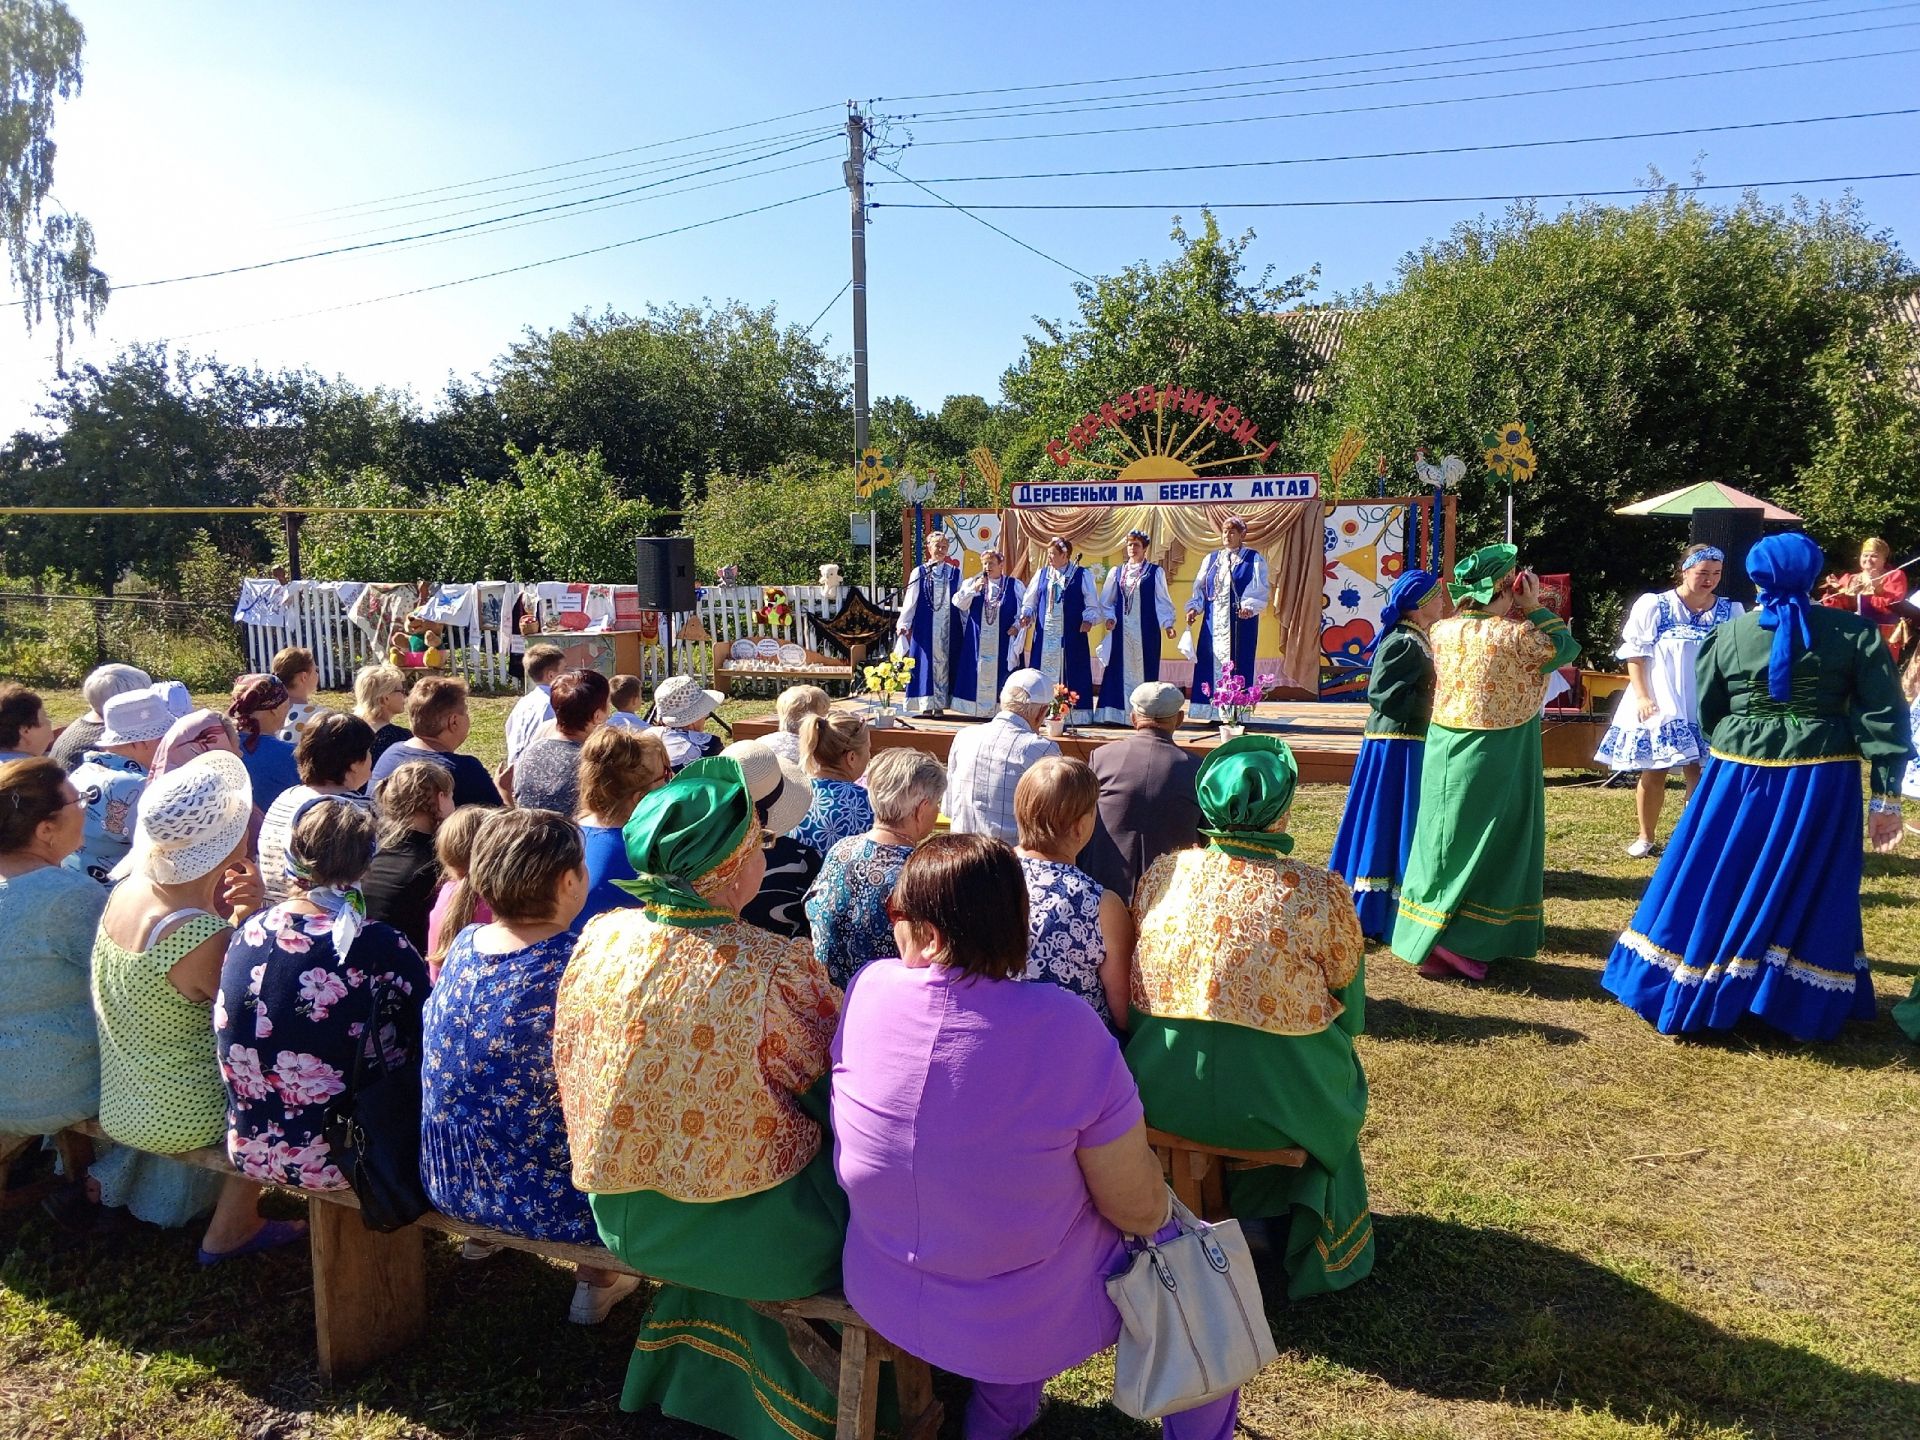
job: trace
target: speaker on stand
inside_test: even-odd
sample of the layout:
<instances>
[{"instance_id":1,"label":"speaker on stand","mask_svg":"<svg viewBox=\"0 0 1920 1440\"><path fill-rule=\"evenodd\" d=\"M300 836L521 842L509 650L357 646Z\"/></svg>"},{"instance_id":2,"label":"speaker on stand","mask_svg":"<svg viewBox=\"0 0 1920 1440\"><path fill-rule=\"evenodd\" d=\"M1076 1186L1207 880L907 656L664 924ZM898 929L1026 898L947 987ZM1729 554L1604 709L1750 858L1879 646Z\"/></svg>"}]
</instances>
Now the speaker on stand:
<instances>
[{"instance_id":1,"label":"speaker on stand","mask_svg":"<svg viewBox=\"0 0 1920 1440\"><path fill-rule=\"evenodd\" d=\"M641 537L636 539L636 578L639 609L655 611L661 615L664 665L670 675L673 671L673 628L675 614L693 612L697 603L694 569L694 542L689 536Z\"/></svg>"},{"instance_id":2,"label":"speaker on stand","mask_svg":"<svg viewBox=\"0 0 1920 1440\"><path fill-rule=\"evenodd\" d=\"M1723 578L1717 593L1751 608L1755 598L1755 588L1746 570L1746 558L1749 551L1763 536L1764 511L1756 507L1697 509L1691 512L1690 545L1710 545L1722 551L1725 557Z\"/></svg>"}]
</instances>

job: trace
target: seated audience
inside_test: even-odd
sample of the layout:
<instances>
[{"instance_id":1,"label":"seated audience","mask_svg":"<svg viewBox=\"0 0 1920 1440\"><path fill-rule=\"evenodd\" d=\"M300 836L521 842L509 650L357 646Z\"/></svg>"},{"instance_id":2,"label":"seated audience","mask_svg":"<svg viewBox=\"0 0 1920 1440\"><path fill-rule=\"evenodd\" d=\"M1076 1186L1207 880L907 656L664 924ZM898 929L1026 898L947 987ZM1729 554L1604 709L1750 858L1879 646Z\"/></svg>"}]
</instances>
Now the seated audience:
<instances>
[{"instance_id":1,"label":"seated audience","mask_svg":"<svg viewBox=\"0 0 1920 1440\"><path fill-rule=\"evenodd\" d=\"M578 929L603 911L638 903L616 883L636 879L627 857L622 831L640 799L667 782L671 773L664 744L657 732L608 727L593 733L581 750L578 822L582 831L589 886L585 903L575 925Z\"/></svg>"},{"instance_id":2,"label":"seated audience","mask_svg":"<svg viewBox=\"0 0 1920 1440\"><path fill-rule=\"evenodd\" d=\"M736 761L717 760L642 798L624 830L640 907L604 912L587 926L562 979L554 1028L554 1055L576 1188L587 1192L603 1242L630 1267L661 1280L630 1365L621 1404L629 1412L657 1404L671 1416L738 1435L833 1435L837 1395L794 1355L787 1330L743 1302L803 1297L838 1286L846 1210L825 1139L827 1047L838 1016L838 995L805 941L784 940L741 921L739 909L758 891L764 862L751 794Z\"/></svg>"},{"instance_id":3,"label":"seated audience","mask_svg":"<svg viewBox=\"0 0 1920 1440\"><path fill-rule=\"evenodd\" d=\"M794 839L824 855L841 840L864 832L873 824L873 809L866 790L860 783L872 754L872 732L864 719L847 711L803 718L801 730L801 764L814 784L810 810L794 832Z\"/></svg>"},{"instance_id":4,"label":"seated audience","mask_svg":"<svg viewBox=\"0 0 1920 1440\"><path fill-rule=\"evenodd\" d=\"M746 778L764 836L766 872L757 894L744 905L740 916L750 924L788 939L807 937L808 929L803 900L822 863L820 853L796 841L791 832L807 813L811 802L811 783L797 764L782 761L760 741L741 741L725 748L719 757L737 762Z\"/></svg>"},{"instance_id":5,"label":"seated audience","mask_svg":"<svg viewBox=\"0 0 1920 1440\"><path fill-rule=\"evenodd\" d=\"M378 663L363 667L356 675L354 688L355 700L353 711L373 729L374 735L372 754L375 761L392 745L410 739L410 731L395 722L406 710L409 678L401 668L389 663Z\"/></svg>"},{"instance_id":6,"label":"seated audience","mask_svg":"<svg viewBox=\"0 0 1920 1440\"><path fill-rule=\"evenodd\" d=\"M802 721L809 715L827 716L831 709L831 701L825 690L816 685L794 685L782 691L774 703L778 730L761 741L781 758L797 764L801 762L799 732Z\"/></svg>"},{"instance_id":7,"label":"seated audience","mask_svg":"<svg viewBox=\"0 0 1920 1440\"><path fill-rule=\"evenodd\" d=\"M888 900L908 855L937 827L947 771L936 757L903 746L882 751L868 768L867 787L875 818L869 832L840 841L827 854L805 902L815 953L838 986L844 987L865 963L893 952L892 920L887 912Z\"/></svg>"},{"instance_id":8,"label":"seated audience","mask_svg":"<svg viewBox=\"0 0 1920 1440\"><path fill-rule=\"evenodd\" d=\"M81 846L63 861L66 868L84 873L103 885L111 884L111 872L127 855L135 834L140 797L148 782L148 770L174 719L153 687L118 693L107 701L103 730L71 773L86 817Z\"/></svg>"},{"instance_id":9,"label":"seated audience","mask_svg":"<svg viewBox=\"0 0 1920 1440\"><path fill-rule=\"evenodd\" d=\"M227 715L234 721L241 743L241 759L249 775L253 802L265 814L282 792L300 783L293 745L279 737L292 701L283 683L271 675L244 675L235 682Z\"/></svg>"},{"instance_id":10,"label":"seated audience","mask_svg":"<svg viewBox=\"0 0 1920 1440\"><path fill-rule=\"evenodd\" d=\"M1046 1381L1115 1343L1122 1323L1104 1284L1128 1262L1123 1234L1171 1236L1176 1231L1161 1170L1147 1143L1139 1095L1112 1038L1083 1001L1054 986L1020 983L1026 966L1028 905L1020 865L1005 845L979 834L932 838L908 859L892 897L897 955L866 966L851 982L833 1052L832 1114L838 1175L850 1205L843 1278L847 1299L890 1343L974 1383L963 1425L968 1437L1013 1437L1035 1422ZM1227 1440L1234 1432L1238 1393L1163 1420L1165 1436Z\"/></svg>"},{"instance_id":11,"label":"seated audience","mask_svg":"<svg viewBox=\"0 0 1920 1440\"><path fill-rule=\"evenodd\" d=\"M320 675L316 659L311 650L300 646L287 646L276 652L268 669L287 690L290 702L287 714L278 732L278 737L290 745L296 746L302 730L309 720L325 708L316 704L313 698L318 688Z\"/></svg>"},{"instance_id":12,"label":"seated audience","mask_svg":"<svg viewBox=\"0 0 1920 1440\"><path fill-rule=\"evenodd\" d=\"M435 854L441 876L428 920L428 965L430 977L437 980L450 944L467 925L489 923L494 917L468 881L472 849L485 822L494 812L491 807L465 806L456 808L435 834Z\"/></svg>"},{"instance_id":13,"label":"seated audience","mask_svg":"<svg viewBox=\"0 0 1920 1440\"><path fill-rule=\"evenodd\" d=\"M1195 779L1203 754L1175 743L1175 735L1186 715L1184 695L1171 684L1155 681L1137 686L1128 699L1133 730L1126 739L1097 746L1087 760L1100 784L1097 829L1076 863L1092 878L1129 904L1141 874L1162 854L1199 845L1200 814L1195 796Z\"/></svg>"},{"instance_id":14,"label":"seated audience","mask_svg":"<svg viewBox=\"0 0 1920 1440\"><path fill-rule=\"evenodd\" d=\"M92 997L100 1056L100 1126L119 1146L100 1157L91 1170L107 1206L125 1205L138 1219L178 1227L213 1209L197 1258L204 1266L296 1241L306 1232L305 1222L266 1221L258 1214L259 1184L182 1165L162 1158L222 1142L228 1110L211 1014L232 929L229 919L243 922L262 899L257 874L244 856L251 803L248 776L239 758L217 751L195 757L157 781L141 810L127 878L113 888L97 931L92 956Z\"/></svg>"},{"instance_id":15,"label":"seated audience","mask_svg":"<svg viewBox=\"0 0 1920 1440\"><path fill-rule=\"evenodd\" d=\"M114 695L153 686L153 682L146 672L129 665L110 664L99 667L89 673L82 685L82 695L88 707L84 715L63 728L51 746L50 755L70 773L81 763L87 750L94 747L104 726L103 707Z\"/></svg>"},{"instance_id":16,"label":"seated audience","mask_svg":"<svg viewBox=\"0 0 1920 1440\"><path fill-rule=\"evenodd\" d=\"M466 682L455 677L427 676L416 682L409 695L407 711L413 738L390 746L375 763L372 779L382 781L402 764L423 760L443 766L453 776L455 806L474 805L497 807L502 803L499 791L482 761L459 750L470 734L472 724Z\"/></svg>"},{"instance_id":17,"label":"seated audience","mask_svg":"<svg viewBox=\"0 0 1920 1440\"><path fill-rule=\"evenodd\" d=\"M0 762L45 757L54 737L54 730L40 695L17 684L0 684Z\"/></svg>"},{"instance_id":18,"label":"seated audience","mask_svg":"<svg viewBox=\"0 0 1920 1440\"><path fill-rule=\"evenodd\" d=\"M1134 902L1138 933L1131 986L1132 1030L1126 1053L1152 1126L1207 1145L1250 1149L1305 1148L1305 1166L1235 1170L1228 1177L1229 1208L1257 1236L1255 1221L1271 1218L1282 1231L1272 1248L1283 1255L1291 1297L1339 1290L1368 1274L1375 1258L1365 1178L1357 1141L1366 1110L1367 1086L1352 1044L1364 1012L1363 940L1350 890L1326 869L1288 858L1294 844L1285 829L1298 775L1291 750L1272 736L1249 735L1214 748L1200 769L1197 788L1207 846L1161 856L1144 876Z\"/></svg>"},{"instance_id":19,"label":"seated audience","mask_svg":"<svg viewBox=\"0 0 1920 1440\"><path fill-rule=\"evenodd\" d=\"M640 677L627 674L618 674L613 677L610 687L609 698L612 709L606 722L609 726L639 730L649 729L645 717L638 712L643 693L643 683Z\"/></svg>"},{"instance_id":20,"label":"seated audience","mask_svg":"<svg viewBox=\"0 0 1920 1440\"><path fill-rule=\"evenodd\" d=\"M267 807L259 829L257 850L268 903L277 904L291 893L286 868L286 849L293 816L320 795L340 796L372 812L373 804L362 792L373 769L372 754L373 732L368 723L357 715L330 712L316 718L302 731L294 755L301 782L283 791Z\"/></svg>"},{"instance_id":21,"label":"seated audience","mask_svg":"<svg viewBox=\"0 0 1920 1440\"><path fill-rule=\"evenodd\" d=\"M362 918L358 885L374 855L376 822L367 809L340 795L310 797L294 818L284 859L293 881L289 899L247 919L228 940L214 1005L213 1026L226 1095L226 1140L229 1157L241 1174L262 1182L318 1191L348 1190L350 1184L328 1135L342 1107L352 1106L357 1058L364 1078L380 1073L380 1066L412 1067L420 1056L421 1012L428 986L424 963L404 935L388 924ZM386 1144L418 1138L384 1136Z\"/></svg>"},{"instance_id":22,"label":"seated audience","mask_svg":"<svg viewBox=\"0 0 1920 1440\"><path fill-rule=\"evenodd\" d=\"M665 744L672 769L676 772L696 760L716 754L722 743L719 736L708 732L707 725L725 698L720 692L704 689L693 677L675 676L662 681L656 689L653 710L657 730Z\"/></svg>"},{"instance_id":23,"label":"seated audience","mask_svg":"<svg viewBox=\"0 0 1920 1440\"><path fill-rule=\"evenodd\" d=\"M434 835L453 812L452 779L439 765L417 761L399 767L377 787L378 850L360 886L368 918L394 926L422 956L428 951L429 918L441 878Z\"/></svg>"},{"instance_id":24,"label":"seated audience","mask_svg":"<svg viewBox=\"0 0 1920 1440\"><path fill-rule=\"evenodd\" d=\"M966 727L955 736L949 751L946 805L953 833L984 833L1012 846L1018 839L1013 797L1020 777L1039 759L1060 753L1057 743L1035 731L1046 711L1051 688L1042 672L1028 667L1010 674L999 693L999 711L988 723Z\"/></svg>"},{"instance_id":25,"label":"seated audience","mask_svg":"<svg viewBox=\"0 0 1920 1440\"><path fill-rule=\"evenodd\" d=\"M510 767L517 763L520 753L537 738L543 727L554 718L549 698L549 682L565 665L565 653L552 644L540 643L527 648L523 662L524 675L529 688L509 713L504 732L506 764Z\"/></svg>"},{"instance_id":26,"label":"seated audience","mask_svg":"<svg viewBox=\"0 0 1920 1440\"><path fill-rule=\"evenodd\" d=\"M550 810L570 818L577 807L581 750L587 738L605 722L610 710L608 679L595 670L576 669L559 672L549 687L549 701L553 710L555 734L531 741L521 752L512 770L513 803L519 807Z\"/></svg>"},{"instance_id":27,"label":"seated audience","mask_svg":"<svg viewBox=\"0 0 1920 1440\"><path fill-rule=\"evenodd\" d=\"M455 939L427 1006L421 1153L422 1178L434 1205L449 1217L513 1235L568 1244L596 1244L598 1235L587 1197L569 1184L570 1157L553 1067L553 1024L556 993L576 941L573 922L586 896L586 875L579 833L572 822L546 809L495 812L483 827L473 851L470 880L495 917L490 924L468 926ZM568 1319L577 1324L596 1324L639 1283L638 1277L580 1265ZM466 1252L475 1259L489 1248L483 1242Z\"/></svg>"},{"instance_id":28,"label":"seated audience","mask_svg":"<svg viewBox=\"0 0 1920 1440\"><path fill-rule=\"evenodd\" d=\"M1110 1029L1125 1030L1134 927L1125 901L1078 869L1074 861L1094 831L1101 788L1093 770L1082 761L1056 756L1041 759L1022 777L1015 791L1015 810L1020 840L1017 850L1027 889L1029 908L1028 980L1051 982L1084 998Z\"/></svg>"},{"instance_id":29,"label":"seated audience","mask_svg":"<svg viewBox=\"0 0 1920 1440\"><path fill-rule=\"evenodd\" d=\"M0 763L0 935L5 935L5 986L0 988L0 1137L50 1134L99 1113L99 1056L89 988L90 960L96 927L109 892L62 863L82 842L84 814L77 791L56 760L41 758Z\"/></svg>"}]
</instances>

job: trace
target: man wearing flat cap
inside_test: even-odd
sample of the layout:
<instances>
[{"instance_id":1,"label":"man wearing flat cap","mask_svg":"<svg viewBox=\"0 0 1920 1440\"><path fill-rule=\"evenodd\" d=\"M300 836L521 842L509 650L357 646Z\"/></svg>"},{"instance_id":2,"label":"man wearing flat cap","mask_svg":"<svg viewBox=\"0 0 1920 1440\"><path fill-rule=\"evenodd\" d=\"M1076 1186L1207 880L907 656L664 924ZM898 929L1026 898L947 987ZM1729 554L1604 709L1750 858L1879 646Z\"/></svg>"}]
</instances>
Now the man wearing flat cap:
<instances>
[{"instance_id":1,"label":"man wearing flat cap","mask_svg":"<svg viewBox=\"0 0 1920 1440\"><path fill-rule=\"evenodd\" d=\"M1133 733L1126 739L1097 746L1088 761L1100 783L1096 831L1078 860L1081 870L1129 902L1139 879L1158 856L1198 845L1200 816L1195 787L1202 755L1178 744L1174 736L1184 717L1185 701L1178 687L1157 680L1135 687L1128 700Z\"/></svg>"}]
</instances>

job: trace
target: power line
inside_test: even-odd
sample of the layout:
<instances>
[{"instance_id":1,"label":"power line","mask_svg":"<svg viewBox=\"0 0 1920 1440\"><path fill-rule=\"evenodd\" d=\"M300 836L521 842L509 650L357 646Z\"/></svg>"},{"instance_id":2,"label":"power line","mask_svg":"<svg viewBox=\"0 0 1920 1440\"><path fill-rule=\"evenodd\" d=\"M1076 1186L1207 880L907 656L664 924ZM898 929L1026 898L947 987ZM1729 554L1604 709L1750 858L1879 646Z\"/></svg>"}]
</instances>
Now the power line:
<instances>
[{"instance_id":1,"label":"power line","mask_svg":"<svg viewBox=\"0 0 1920 1440\"><path fill-rule=\"evenodd\" d=\"M1409 76L1401 75L1320 85L1295 85L1292 79L1270 83L1279 87L1254 94L1198 95L1169 100L1112 98L1126 103L1043 102L1060 103L1061 109L1004 107L993 113L909 115L899 117L920 125L940 125L1009 119L1036 118L1227 102L1234 103L1277 95L1304 94L1454 80L1479 75L1478 67L1443 75ZM1530 67L1533 72L1633 62L1797 42L1915 28L1920 21L1901 21L1880 25L1851 27L1802 35L1725 42L1624 55L1544 62ZM1482 66L1485 62L1529 58L1529 52L1522 50L1487 56L1484 60L1432 62ZM1379 74L1374 69L1295 78L1319 79L1348 74Z\"/></svg>"},{"instance_id":2,"label":"power line","mask_svg":"<svg viewBox=\"0 0 1920 1440\"><path fill-rule=\"evenodd\" d=\"M1843 121L1920 115L1920 106L1897 109L1819 116L1556 139L1500 142L1474 145L1238 161L1060 171L929 177L929 183L951 184L1172 173L1425 157L1605 143L1787 127Z\"/></svg>"},{"instance_id":3,"label":"power line","mask_svg":"<svg viewBox=\"0 0 1920 1440\"><path fill-rule=\"evenodd\" d=\"M1145 106L1108 106L1108 100L1138 100L1171 94L1184 97L1163 104L1210 104L1224 100L1251 100L1267 94L1302 94L1303 90L1278 90L1272 87L1304 81L1332 81L1353 75L1390 75L1411 69L1431 69L1437 65L1482 65L1490 60L1533 60L1537 56L1667 40L1682 40L1699 35L1726 35L1776 25L1798 25L1811 16L1785 20L1758 21L1749 25L1712 25L1696 31L1675 31L1670 35L1631 36L1622 40L1598 40L1537 50L1526 48L1482 56L1451 56L1445 60L1418 60L1392 65L1374 65L1269 79L1147 90L1125 90L1070 100L1023 100L997 106L909 111L904 119L944 125L958 119L1018 119L1051 113L1090 113L1104 109L1141 109ZM1690 56L1711 50L1738 50L1766 44L1783 44L1900 28L1896 25L1859 25L1836 31L1813 31L1804 35L1773 35L1762 38L1644 52L1635 56L1596 56L1535 66L1538 70L1572 65L1609 65L1630 60L1660 60L1669 56ZM1910 2L1891 6L1871 6L1819 16L1820 21L1920 8ZM1405 75L1405 81L1460 78L1454 75ZM1218 90L1241 90L1247 94L1209 94ZM1312 86L1316 88L1353 88L1349 86Z\"/></svg>"},{"instance_id":4,"label":"power line","mask_svg":"<svg viewBox=\"0 0 1920 1440\"><path fill-rule=\"evenodd\" d=\"M875 98L874 104L1080 88L1343 61L1477 47L1481 45L1597 33L1792 8L1804 8L1810 4L1830 4L1837 0L1781 0L1777 3L1698 12L1652 20L1630 21L1598 26L1586 26L1518 35L1505 35L1380 50L1164 72L1153 72L1100 79L1047 82L1029 85L914 94ZM1668 38L1651 34L1647 40Z\"/></svg>"},{"instance_id":5,"label":"power line","mask_svg":"<svg viewBox=\"0 0 1920 1440\"><path fill-rule=\"evenodd\" d=\"M1769 62L1668 75L1633 77L1476 94L1248 116L1226 117L1019 134L974 136L913 142L916 148L1022 142L1204 128L1428 108L1470 103L1507 102L1518 99L1633 87L1642 85L1760 73L1863 60L1875 60L1920 53L1920 47L1907 47L1836 56Z\"/></svg>"},{"instance_id":6,"label":"power line","mask_svg":"<svg viewBox=\"0 0 1920 1440\"><path fill-rule=\"evenodd\" d=\"M169 342L309 318L403 299L582 258L779 209L830 194L844 194L843 186L836 186L640 236L517 265L401 291L294 313L165 337Z\"/></svg>"},{"instance_id":7,"label":"power line","mask_svg":"<svg viewBox=\"0 0 1920 1440\"><path fill-rule=\"evenodd\" d=\"M979 203L972 208L989 211L1127 211L1134 210L1179 211L1245 209L1326 208L1598 198L1649 194L1645 186L1627 189L1597 189L1560 192L1531 192L1519 194L1355 198L1322 200L1229 201L1209 200L1186 204L1171 204L1136 202L1086 202ZM1822 185L1919 178L1920 171L1689 185L1682 193ZM933 210L941 207L924 203L873 201L874 208Z\"/></svg>"},{"instance_id":8,"label":"power line","mask_svg":"<svg viewBox=\"0 0 1920 1440\"><path fill-rule=\"evenodd\" d=\"M827 303L802 332L803 337L808 336L839 300L852 286L852 279L850 278L841 288Z\"/></svg>"},{"instance_id":9,"label":"power line","mask_svg":"<svg viewBox=\"0 0 1920 1440\"><path fill-rule=\"evenodd\" d=\"M1043 251L976 214L969 208L938 194L920 182L906 176L895 167L877 158L872 158L874 163L931 196L943 206L957 211L1029 252L1090 283L1094 283L1093 277ZM934 206L906 204L890 208L939 208ZM877 208L881 202L872 202Z\"/></svg>"}]
</instances>

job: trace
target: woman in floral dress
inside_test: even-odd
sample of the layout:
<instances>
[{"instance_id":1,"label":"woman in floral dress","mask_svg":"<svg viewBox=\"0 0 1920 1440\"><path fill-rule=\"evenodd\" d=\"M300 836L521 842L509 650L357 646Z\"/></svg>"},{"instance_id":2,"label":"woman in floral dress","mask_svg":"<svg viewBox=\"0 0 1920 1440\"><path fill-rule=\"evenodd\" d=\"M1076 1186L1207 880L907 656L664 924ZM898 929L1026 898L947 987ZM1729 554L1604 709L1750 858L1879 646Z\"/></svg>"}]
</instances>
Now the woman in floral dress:
<instances>
[{"instance_id":1,"label":"woman in floral dress","mask_svg":"<svg viewBox=\"0 0 1920 1440\"><path fill-rule=\"evenodd\" d=\"M823 716L809 716L801 723L801 763L813 785L813 797L807 814L793 832L793 839L824 856L841 840L864 832L873 824L873 809L867 792L860 783L871 757L872 733L863 718L843 711Z\"/></svg>"},{"instance_id":2,"label":"woman in floral dress","mask_svg":"<svg viewBox=\"0 0 1920 1440\"><path fill-rule=\"evenodd\" d=\"M357 1046L371 1059L376 1038L387 1067L409 1067L419 1054L421 1008L429 986L424 962L400 930L366 919L357 885L374 855L374 819L365 809L339 796L312 799L294 816L285 857L292 898L245 921L228 944L213 1016L220 1071L227 1093L228 1156L241 1174L258 1181L323 1192L350 1188L326 1134L340 1106L350 1100ZM410 1149L418 1137L400 1138Z\"/></svg>"},{"instance_id":3,"label":"woman in floral dress","mask_svg":"<svg viewBox=\"0 0 1920 1440\"><path fill-rule=\"evenodd\" d=\"M1020 780L1015 791L1015 813L1020 835L1017 851L1027 888L1029 916L1029 947L1025 979L1050 982L1085 999L1111 1031L1125 1030L1134 933L1126 901L1085 874L1073 863L1095 830L1101 782L1083 761L1056 756L1039 760Z\"/></svg>"},{"instance_id":4,"label":"woman in floral dress","mask_svg":"<svg viewBox=\"0 0 1920 1440\"><path fill-rule=\"evenodd\" d=\"M830 850L804 901L816 956L842 990L867 962L893 953L895 943L887 905L896 880L913 849L932 832L938 820L947 778L946 766L929 754L904 747L881 752L867 774L868 789L875 815L871 830L841 841Z\"/></svg>"}]
</instances>

